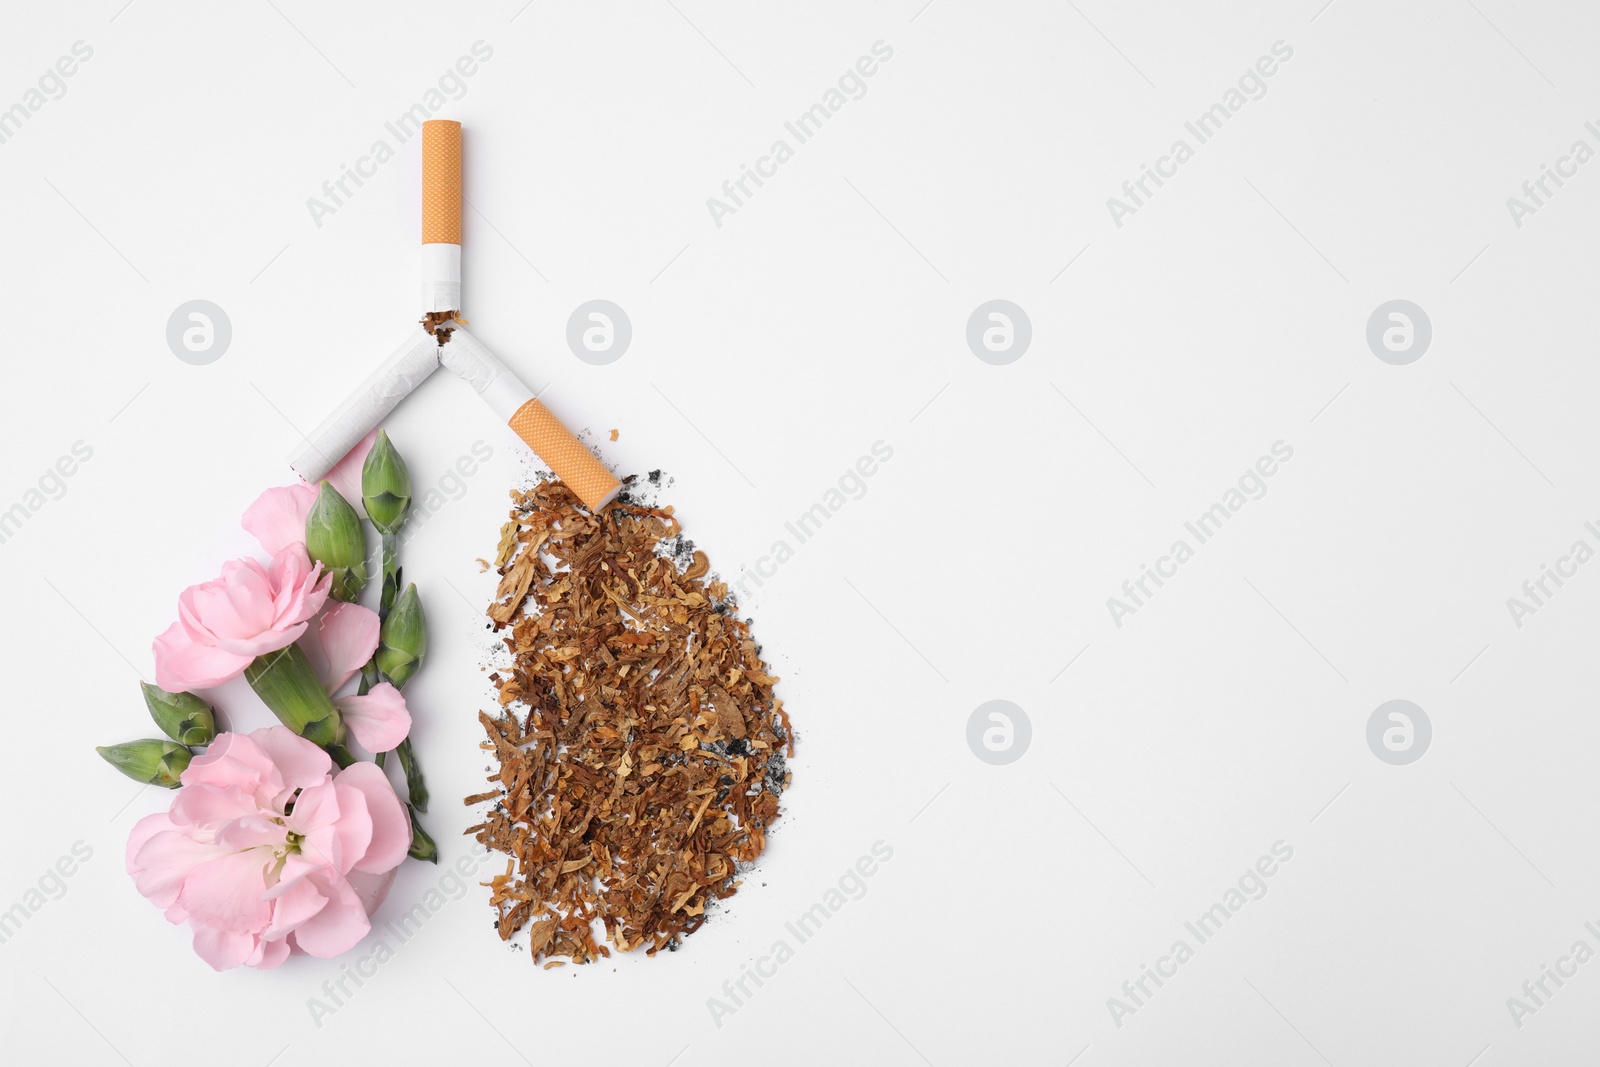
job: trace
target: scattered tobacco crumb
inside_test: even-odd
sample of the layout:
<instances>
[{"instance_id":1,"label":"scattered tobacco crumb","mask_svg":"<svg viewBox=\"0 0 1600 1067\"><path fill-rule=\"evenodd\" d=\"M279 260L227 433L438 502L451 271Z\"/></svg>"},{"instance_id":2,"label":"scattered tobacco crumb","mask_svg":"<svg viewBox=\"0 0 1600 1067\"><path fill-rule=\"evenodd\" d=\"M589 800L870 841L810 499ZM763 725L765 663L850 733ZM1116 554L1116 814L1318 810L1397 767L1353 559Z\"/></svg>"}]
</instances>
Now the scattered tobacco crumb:
<instances>
[{"instance_id":1,"label":"scattered tobacco crumb","mask_svg":"<svg viewBox=\"0 0 1600 1067\"><path fill-rule=\"evenodd\" d=\"M493 801L484 822L468 830L481 844L507 854L506 870L488 882L502 940L527 929L531 959L590 963L611 953L595 940L595 920L619 951L674 949L705 921L707 905L737 892L739 871L760 856L787 784L794 737L767 666L722 581L708 581L709 560L683 536L671 509L640 502L648 492L635 475L614 504L594 515L561 482L543 481L526 491L513 491L511 517L502 529L494 564L502 578L488 613L512 657L512 666L493 673L502 715L479 714L497 764L486 777L496 788L466 798L467 805ZM647 485L660 486L661 471L652 471Z\"/></svg>"},{"instance_id":2,"label":"scattered tobacco crumb","mask_svg":"<svg viewBox=\"0 0 1600 1067\"><path fill-rule=\"evenodd\" d=\"M610 430L609 438L611 442L616 442L619 438L619 430L615 428Z\"/></svg>"}]
</instances>

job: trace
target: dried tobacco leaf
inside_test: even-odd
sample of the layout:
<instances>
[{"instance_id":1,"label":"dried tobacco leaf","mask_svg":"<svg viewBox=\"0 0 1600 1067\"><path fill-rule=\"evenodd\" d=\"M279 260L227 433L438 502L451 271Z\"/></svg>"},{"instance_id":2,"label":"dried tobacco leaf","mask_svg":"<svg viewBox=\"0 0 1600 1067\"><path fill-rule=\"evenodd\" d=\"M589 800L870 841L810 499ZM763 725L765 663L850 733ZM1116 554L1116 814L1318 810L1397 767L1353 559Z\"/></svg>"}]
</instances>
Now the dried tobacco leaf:
<instances>
[{"instance_id":1,"label":"dried tobacco leaf","mask_svg":"<svg viewBox=\"0 0 1600 1067\"><path fill-rule=\"evenodd\" d=\"M761 855L789 778L785 756L793 753L793 734L767 666L722 582L704 582L710 561L685 540L671 511L622 500L594 515L560 482L542 482L526 492L512 492L514 506L495 555L501 580L488 613L504 637L514 665L493 675L503 716L478 715L498 768L488 777L498 788L466 798L466 804L495 801L483 822L469 831L480 843L509 855L507 871L489 882L500 935L508 940L529 924L531 957L593 962L611 951L594 940L595 919L619 951L672 949L704 922L707 904L737 892L737 871Z\"/></svg>"}]
</instances>

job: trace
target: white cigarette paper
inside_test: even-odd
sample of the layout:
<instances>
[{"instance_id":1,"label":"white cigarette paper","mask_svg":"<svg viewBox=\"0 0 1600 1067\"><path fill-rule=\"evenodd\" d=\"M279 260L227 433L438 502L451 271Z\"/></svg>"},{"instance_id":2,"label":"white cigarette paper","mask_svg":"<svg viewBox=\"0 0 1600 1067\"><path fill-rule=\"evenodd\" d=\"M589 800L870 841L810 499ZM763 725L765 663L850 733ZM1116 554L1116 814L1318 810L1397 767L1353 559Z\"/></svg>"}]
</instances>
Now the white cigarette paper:
<instances>
[{"instance_id":1,"label":"white cigarette paper","mask_svg":"<svg viewBox=\"0 0 1600 1067\"><path fill-rule=\"evenodd\" d=\"M321 479L407 396L439 367L439 348L435 337L413 326L405 342L330 415L309 436L290 456L290 468L313 485Z\"/></svg>"},{"instance_id":2,"label":"white cigarette paper","mask_svg":"<svg viewBox=\"0 0 1600 1067\"><path fill-rule=\"evenodd\" d=\"M535 394L479 341L458 325L452 324L450 339L439 351L440 362L474 389L502 421L508 421Z\"/></svg>"},{"instance_id":3,"label":"white cigarette paper","mask_svg":"<svg viewBox=\"0 0 1600 1067\"><path fill-rule=\"evenodd\" d=\"M421 246L421 286L422 308L423 313L456 311L462 307L461 263L461 245L449 243L426 243Z\"/></svg>"}]
</instances>

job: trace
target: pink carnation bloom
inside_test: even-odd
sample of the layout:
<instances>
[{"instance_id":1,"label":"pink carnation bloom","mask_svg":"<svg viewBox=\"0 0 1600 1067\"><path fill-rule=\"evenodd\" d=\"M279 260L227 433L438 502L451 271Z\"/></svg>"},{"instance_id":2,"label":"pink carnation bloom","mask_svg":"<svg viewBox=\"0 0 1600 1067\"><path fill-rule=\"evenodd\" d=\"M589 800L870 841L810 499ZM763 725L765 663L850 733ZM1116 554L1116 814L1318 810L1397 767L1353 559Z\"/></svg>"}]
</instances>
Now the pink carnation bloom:
<instances>
[{"instance_id":1,"label":"pink carnation bloom","mask_svg":"<svg viewBox=\"0 0 1600 1067\"><path fill-rule=\"evenodd\" d=\"M322 574L321 564L312 564L302 544L290 544L277 553L269 566L248 558L224 563L221 577L186 589L179 597L179 620L155 640L153 650L158 686L170 692L215 687L239 675L258 656L284 648L299 639L326 600L331 578Z\"/></svg>"},{"instance_id":2,"label":"pink carnation bloom","mask_svg":"<svg viewBox=\"0 0 1600 1067\"><path fill-rule=\"evenodd\" d=\"M330 959L354 946L371 930L369 916L384 899L413 838L409 817L380 768L360 761L334 774L329 755L283 726L276 726L247 735L224 733L184 771L180 788L168 812L147 817L135 825L126 850L127 868L142 895L164 910L170 923L189 923L196 952L217 971L239 966L276 967L293 951Z\"/></svg>"}]
</instances>

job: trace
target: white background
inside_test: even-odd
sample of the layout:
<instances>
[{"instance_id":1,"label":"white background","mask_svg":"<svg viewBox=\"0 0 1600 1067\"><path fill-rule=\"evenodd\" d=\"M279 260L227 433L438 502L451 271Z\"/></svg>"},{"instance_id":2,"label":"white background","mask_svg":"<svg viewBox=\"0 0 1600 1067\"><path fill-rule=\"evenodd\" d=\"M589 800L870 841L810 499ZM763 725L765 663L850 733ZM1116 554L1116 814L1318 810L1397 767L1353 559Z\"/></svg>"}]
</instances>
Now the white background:
<instances>
[{"instance_id":1,"label":"white background","mask_svg":"<svg viewBox=\"0 0 1600 1067\"><path fill-rule=\"evenodd\" d=\"M378 4L101 2L7 6L0 107L14 103L80 39L94 55L0 150L0 289L8 299L0 510L81 440L94 455L0 550L4 685L0 910L20 901L77 841L93 855L0 949L0 1029L9 1061L83 1063L575 1062L615 1055L631 1062L1476 1065L1572 1063L1597 1045L1600 963L1590 962L1519 1028L1505 1003L1600 921L1593 636L1600 563L1587 566L1519 629L1505 603L1600 518L1592 313L1600 163L1585 168L1518 229L1505 202L1600 118L1593 7L1546 2L927 3ZM317 226L306 205L480 39L494 52L441 114L466 124L465 308L476 332L624 472L666 469L671 502L724 576L750 566L879 439L894 456L748 603L802 740L784 816L761 870L678 954L542 972L495 937L483 888L448 903L333 1015L315 1021L308 1003L344 964L299 958L275 972L213 974L125 877L120 852L131 824L169 799L116 776L91 748L150 733L135 685L182 589L256 547L237 520L299 438L402 337L416 305L417 141ZM483 787L475 712L490 701L482 611L505 494L536 466L465 386L437 375L387 423L420 487L436 486L479 439L495 454L406 546L433 625L432 659L408 689L445 862L468 855L460 797ZM1295 454L1225 529L1119 629L1105 604L1280 439ZM744 206L715 226L705 202L881 39L894 58ZM1115 226L1105 204L1280 39L1294 56L1139 212ZM895 853L854 900L719 1027L707 1004L879 839ZM1135 1014L1115 1023L1107 1003L1280 839L1294 858ZM566 317L593 297L625 307L635 339L619 362L590 367L566 350ZM1391 767L1366 747L1367 717L1392 697L1423 706L1435 733L1420 762ZM1424 307L1435 337L1421 360L1391 367L1366 347L1367 316L1396 297ZM213 365L180 363L164 340L168 314L197 297L226 309L234 339ZM991 698L1025 708L1034 736L1022 760L990 767L967 749L967 716ZM1026 309L1034 341L1016 363L993 367L967 349L967 316L995 297ZM379 923L424 900L444 870L408 864ZM266 726L268 713L239 685L219 695L236 726Z\"/></svg>"}]
</instances>

